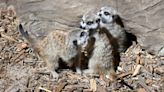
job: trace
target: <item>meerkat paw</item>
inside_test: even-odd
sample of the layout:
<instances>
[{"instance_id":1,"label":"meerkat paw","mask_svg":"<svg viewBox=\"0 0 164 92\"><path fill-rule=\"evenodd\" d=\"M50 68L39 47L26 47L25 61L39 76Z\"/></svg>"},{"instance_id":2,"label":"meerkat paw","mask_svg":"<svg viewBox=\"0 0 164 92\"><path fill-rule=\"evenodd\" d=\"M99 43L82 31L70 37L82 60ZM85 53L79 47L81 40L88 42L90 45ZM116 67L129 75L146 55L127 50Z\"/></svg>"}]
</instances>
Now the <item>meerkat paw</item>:
<instances>
[{"instance_id":1,"label":"meerkat paw","mask_svg":"<svg viewBox=\"0 0 164 92\"><path fill-rule=\"evenodd\" d=\"M85 74L93 74L95 72L91 69L87 69L82 72Z\"/></svg>"},{"instance_id":2,"label":"meerkat paw","mask_svg":"<svg viewBox=\"0 0 164 92\"><path fill-rule=\"evenodd\" d=\"M76 72L79 74L82 74L82 72L80 68L76 68Z\"/></svg>"}]
</instances>

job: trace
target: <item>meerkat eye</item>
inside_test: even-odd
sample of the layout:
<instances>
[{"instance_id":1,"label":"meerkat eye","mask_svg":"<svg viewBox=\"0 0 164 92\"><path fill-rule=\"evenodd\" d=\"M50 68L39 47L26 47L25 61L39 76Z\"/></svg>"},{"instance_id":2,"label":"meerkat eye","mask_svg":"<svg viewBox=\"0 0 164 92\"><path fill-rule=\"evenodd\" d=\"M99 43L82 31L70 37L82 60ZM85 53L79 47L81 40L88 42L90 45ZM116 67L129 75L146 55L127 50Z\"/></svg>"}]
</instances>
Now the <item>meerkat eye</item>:
<instances>
[{"instance_id":1,"label":"meerkat eye","mask_svg":"<svg viewBox=\"0 0 164 92\"><path fill-rule=\"evenodd\" d=\"M108 12L104 12L104 13L106 16L111 14Z\"/></svg>"},{"instance_id":2,"label":"meerkat eye","mask_svg":"<svg viewBox=\"0 0 164 92\"><path fill-rule=\"evenodd\" d=\"M93 21L89 21L88 20L87 25L89 25L93 24Z\"/></svg>"},{"instance_id":3,"label":"meerkat eye","mask_svg":"<svg viewBox=\"0 0 164 92\"><path fill-rule=\"evenodd\" d=\"M100 21L100 19L98 19L97 18L96 23L99 23Z\"/></svg>"},{"instance_id":4,"label":"meerkat eye","mask_svg":"<svg viewBox=\"0 0 164 92\"><path fill-rule=\"evenodd\" d=\"M83 37L85 33L86 32L81 32L80 37Z\"/></svg>"}]
</instances>

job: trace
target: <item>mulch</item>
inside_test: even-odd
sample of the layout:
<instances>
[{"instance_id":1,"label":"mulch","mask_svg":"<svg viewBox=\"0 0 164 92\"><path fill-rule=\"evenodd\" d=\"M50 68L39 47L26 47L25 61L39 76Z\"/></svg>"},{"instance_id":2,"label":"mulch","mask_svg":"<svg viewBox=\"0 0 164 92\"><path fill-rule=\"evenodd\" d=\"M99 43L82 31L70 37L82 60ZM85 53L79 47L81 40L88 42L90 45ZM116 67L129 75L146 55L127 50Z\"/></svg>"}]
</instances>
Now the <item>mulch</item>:
<instances>
[{"instance_id":1,"label":"mulch","mask_svg":"<svg viewBox=\"0 0 164 92\"><path fill-rule=\"evenodd\" d=\"M76 73L69 69L62 69L59 75L59 79L53 79L49 72L48 72L44 62L37 57L30 46L23 38L17 30L17 25L19 24L19 20L16 16L16 13L13 6L10 6L0 9L0 92L57 92L93 92L91 91L98 92L112 92L110 91L119 92L125 91L146 92L164 92L164 57L159 57L152 55L141 49L140 45L134 43L126 52L121 54L121 60L120 65L117 72L118 76L117 80L111 81L108 79L101 80L99 77L93 77L86 75L81 75Z\"/></svg>"}]
</instances>

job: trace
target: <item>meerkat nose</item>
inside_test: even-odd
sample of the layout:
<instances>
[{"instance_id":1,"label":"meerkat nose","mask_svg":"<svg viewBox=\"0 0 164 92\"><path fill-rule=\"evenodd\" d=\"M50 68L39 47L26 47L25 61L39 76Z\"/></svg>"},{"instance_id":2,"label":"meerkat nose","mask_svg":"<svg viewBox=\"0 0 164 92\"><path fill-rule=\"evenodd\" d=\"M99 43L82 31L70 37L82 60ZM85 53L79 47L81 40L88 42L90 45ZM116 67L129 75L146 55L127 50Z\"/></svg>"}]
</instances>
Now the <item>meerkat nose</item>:
<instances>
[{"instance_id":1,"label":"meerkat nose","mask_svg":"<svg viewBox=\"0 0 164 92\"><path fill-rule=\"evenodd\" d=\"M82 28L82 26L80 25L81 30Z\"/></svg>"},{"instance_id":2,"label":"meerkat nose","mask_svg":"<svg viewBox=\"0 0 164 92\"><path fill-rule=\"evenodd\" d=\"M85 29L85 27L81 26L80 27L81 29Z\"/></svg>"},{"instance_id":3,"label":"meerkat nose","mask_svg":"<svg viewBox=\"0 0 164 92\"><path fill-rule=\"evenodd\" d=\"M99 12L99 16L102 16L101 12L100 14Z\"/></svg>"}]
</instances>

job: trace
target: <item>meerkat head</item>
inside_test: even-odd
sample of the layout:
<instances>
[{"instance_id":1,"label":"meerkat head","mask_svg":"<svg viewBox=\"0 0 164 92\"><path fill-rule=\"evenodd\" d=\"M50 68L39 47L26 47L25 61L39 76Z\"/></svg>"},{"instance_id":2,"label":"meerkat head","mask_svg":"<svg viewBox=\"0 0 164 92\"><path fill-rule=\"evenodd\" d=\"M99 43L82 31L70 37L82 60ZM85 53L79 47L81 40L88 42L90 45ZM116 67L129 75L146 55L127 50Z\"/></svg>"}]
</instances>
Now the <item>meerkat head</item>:
<instances>
[{"instance_id":1,"label":"meerkat head","mask_svg":"<svg viewBox=\"0 0 164 92\"><path fill-rule=\"evenodd\" d=\"M87 43L88 35L88 31L84 30L83 29L80 33L79 38L77 41L78 45L81 46Z\"/></svg>"},{"instance_id":2,"label":"meerkat head","mask_svg":"<svg viewBox=\"0 0 164 92\"><path fill-rule=\"evenodd\" d=\"M103 6L97 14L99 17L100 15L101 21L101 22L105 24L110 23L112 23L114 21L115 17L116 14L117 16L116 11L116 10L111 7L109 7L105 6L104 8Z\"/></svg>"},{"instance_id":3,"label":"meerkat head","mask_svg":"<svg viewBox=\"0 0 164 92\"><path fill-rule=\"evenodd\" d=\"M88 35L86 31L84 30L75 30L71 32L70 37L68 40L69 40L68 43L70 46L75 47L81 46L86 43L86 42Z\"/></svg>"},{"instance_id":4,"label":"meerkat head","mask_svg":"<svg viewBox=\"0 0 164 92\"><path fill-rule=\"evenodd\" d=\"M86 12L88 13L84 14L80 23L80 28L88 30L93 29L93 30L98 28L100 20L100 17L94 13L90 11L91 12Z\"/></svg>"}]
</instances>

